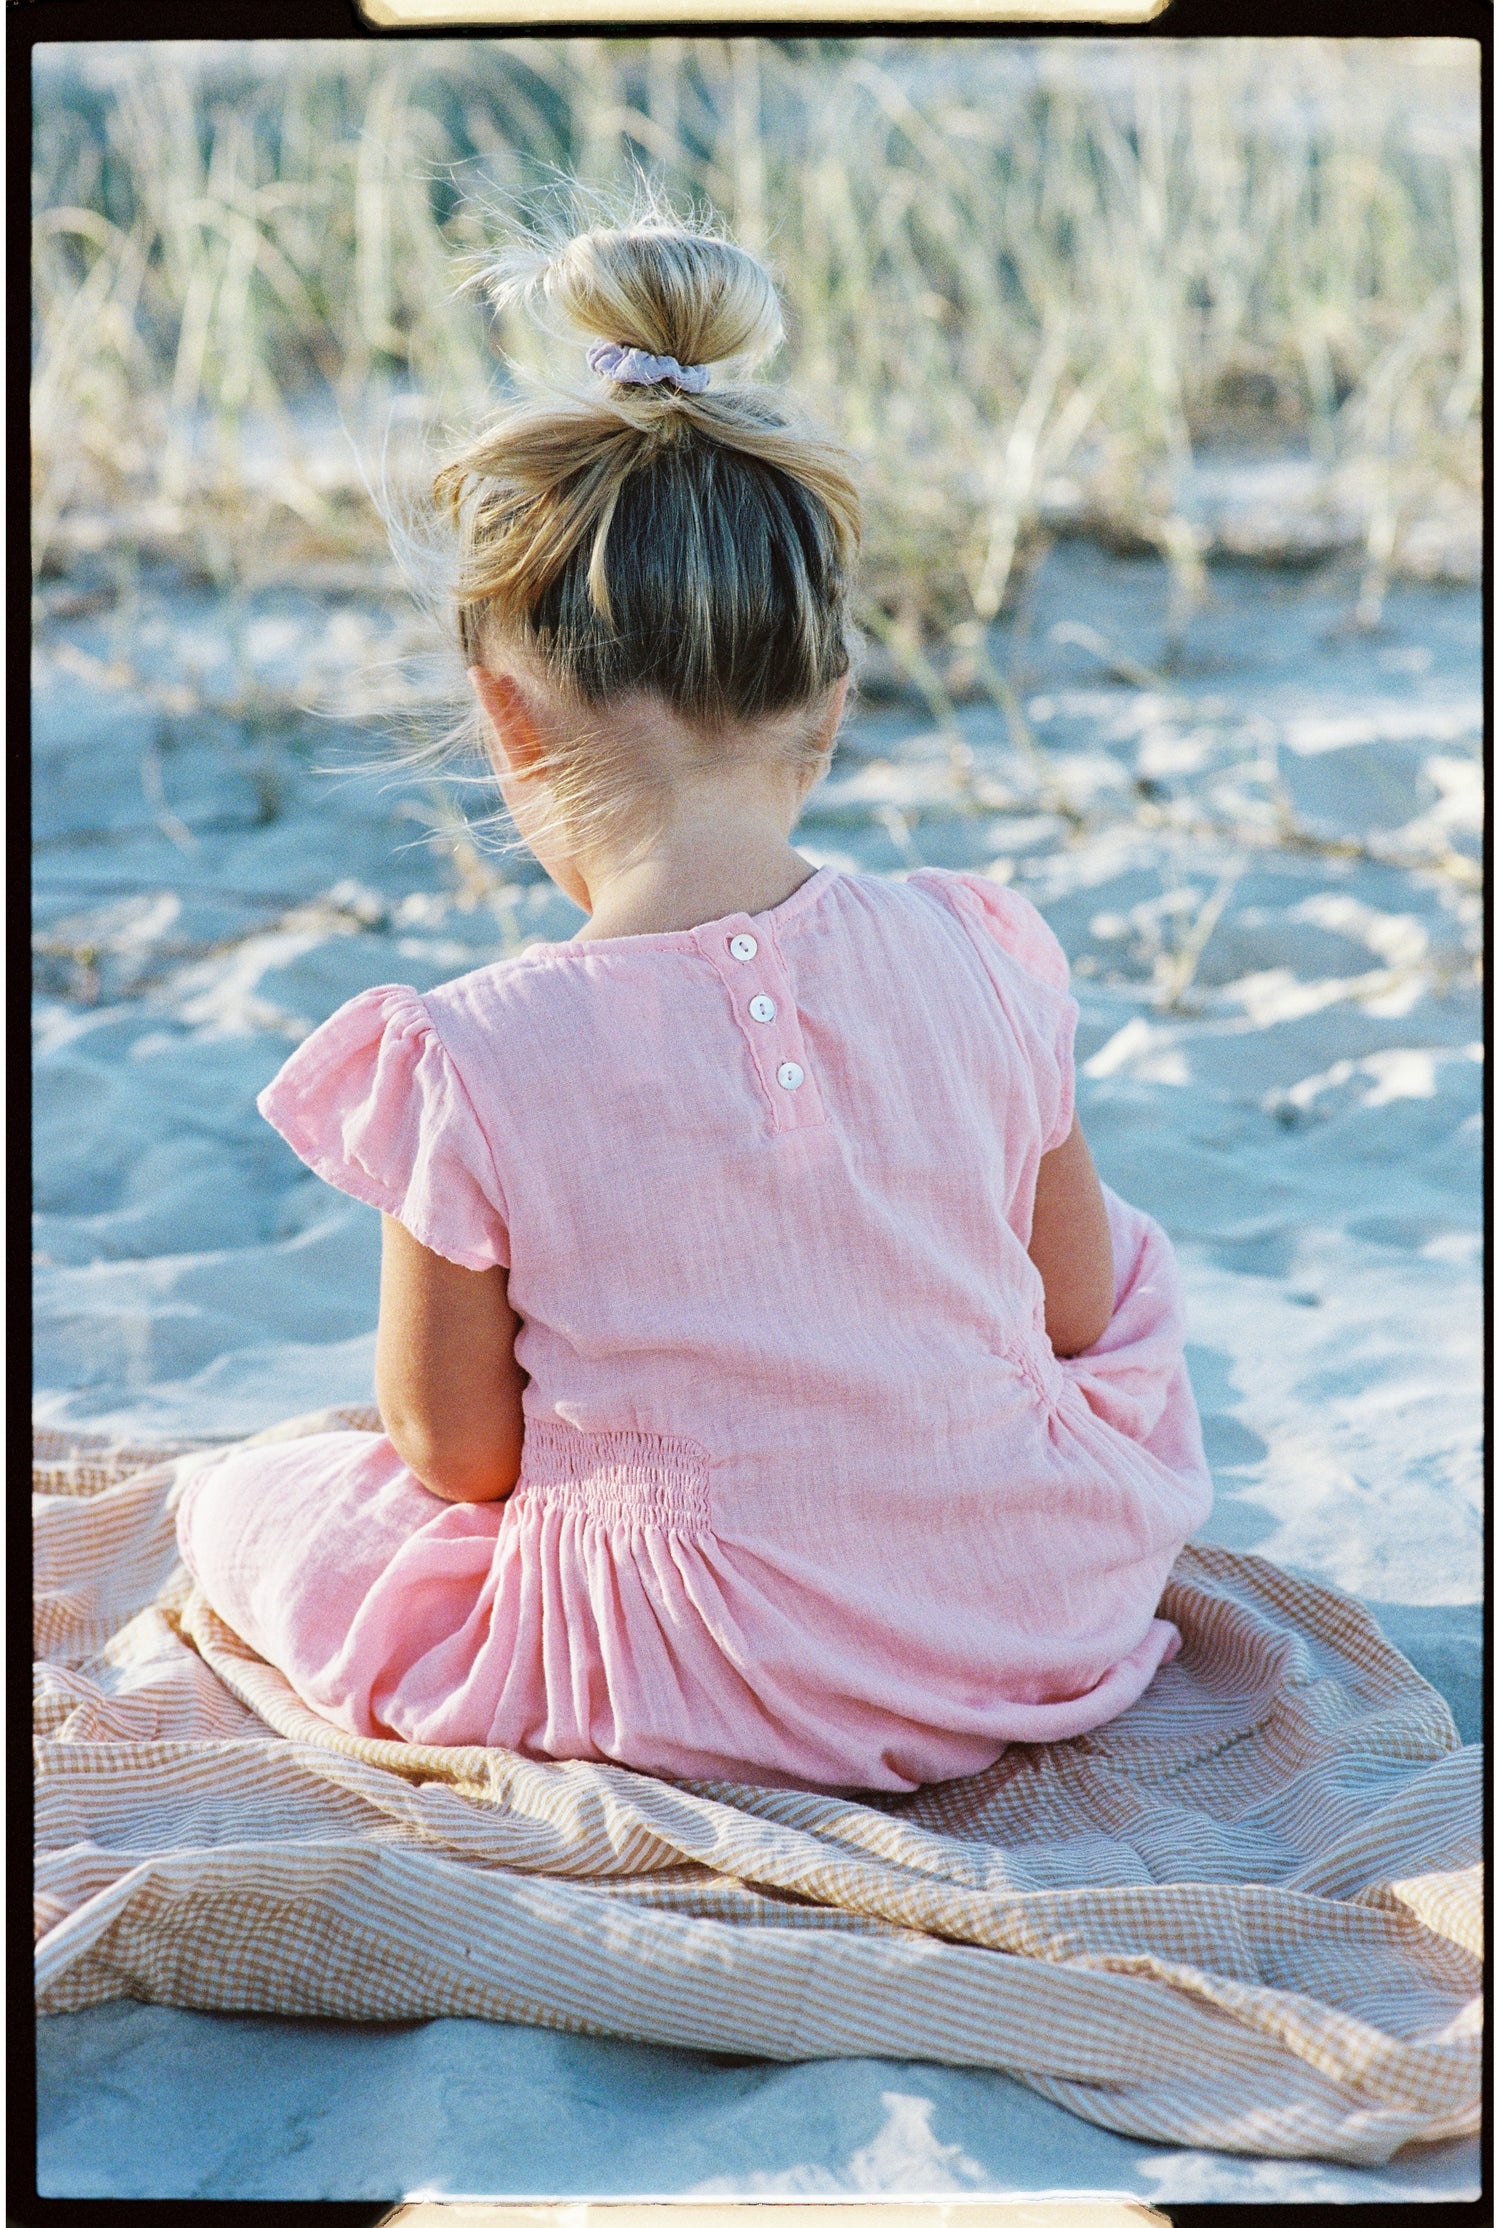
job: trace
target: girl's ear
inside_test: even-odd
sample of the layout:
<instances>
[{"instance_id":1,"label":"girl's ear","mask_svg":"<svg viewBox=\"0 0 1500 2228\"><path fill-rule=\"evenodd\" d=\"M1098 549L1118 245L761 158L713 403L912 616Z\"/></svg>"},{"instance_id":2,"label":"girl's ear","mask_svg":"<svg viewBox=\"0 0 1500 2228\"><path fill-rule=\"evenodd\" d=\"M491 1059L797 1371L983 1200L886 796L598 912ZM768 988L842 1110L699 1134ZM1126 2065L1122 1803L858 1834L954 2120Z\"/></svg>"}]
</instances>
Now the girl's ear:
<instances>
[{"instance_id":1,"label":"girl's ear","mask_svg":"<svg viewBox=\"0 0 1500 2228\"><path fill-rule=\"evenodd\" d=\"M521 778L534 771L545 753L529 701L519 683L507 674L493 674L477 663L468 669L468 678L483 711L492 739L488 749L497 774Z\"/></svg>"},{"instance_id":2,"label":"girl's ear","mask_svg":"<svg viewBox=\"0 0 1500 2228\"><path fill-rule=\"evenodd\" d=\"M820 754L818 760L807 772L802 793L808 794L827 773L840 723L845 709L851 678L846 672L833 687L824 711L811 738Z\"/></svg>"},{"instance_id":3,"label":"girl's ear","mask_svg":"<svg viewBox=\"0 0 1500 2228\"><path fill-rule=\"evenodd\" d=\"M823 720L819 724L818 736L821 747L825 753L831 752L844 713L850 686L850 675L847 671L838 681L833 688Z\"/></svg>"}]
</instances>

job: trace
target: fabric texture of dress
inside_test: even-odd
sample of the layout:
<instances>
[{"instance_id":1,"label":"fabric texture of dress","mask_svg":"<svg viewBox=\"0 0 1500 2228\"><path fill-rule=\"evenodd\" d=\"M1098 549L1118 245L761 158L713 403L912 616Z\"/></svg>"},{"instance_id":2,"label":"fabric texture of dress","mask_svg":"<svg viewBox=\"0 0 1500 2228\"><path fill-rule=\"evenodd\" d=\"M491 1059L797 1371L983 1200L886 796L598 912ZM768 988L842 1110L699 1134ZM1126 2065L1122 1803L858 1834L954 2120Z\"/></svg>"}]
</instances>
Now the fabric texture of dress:
<instances>
[{"instance_id":1,"label":"fabric texture of dress","mask_svg":"<svg viewBox=\"0 0 1500 2228\"><path fill-rule=\"evenodd\" d=\"M1113 1321L1087 1354L1058 1362L1044 1334L1042 1285L1026 1251L1038 1162L1071 1128L1073 1006L1063 952L1033 906L988 878L926 869L899 883L822 868L775 910L655 935L538 946L426 993L380 986L348 1002L298 1048L258 1103L308 1165L462 1267L506 1267L526 1384L522 1476L506 1502L449 1505L425 1491L384 1437L337 1432L244 1450L199 1473L178 1523L185 1559L213 1607L321 1713L353 1732L608 1761L670 1776L902 1791L986 1767L1006 1745L1082 1734L1129 1707L1179 1642L1155 1609L1175 1555L1209 1510L1210 1486L1186 1371L1176 1265L1157 1225L1106 1192L1117 1280Z\"/></svg>"}]
</instances>

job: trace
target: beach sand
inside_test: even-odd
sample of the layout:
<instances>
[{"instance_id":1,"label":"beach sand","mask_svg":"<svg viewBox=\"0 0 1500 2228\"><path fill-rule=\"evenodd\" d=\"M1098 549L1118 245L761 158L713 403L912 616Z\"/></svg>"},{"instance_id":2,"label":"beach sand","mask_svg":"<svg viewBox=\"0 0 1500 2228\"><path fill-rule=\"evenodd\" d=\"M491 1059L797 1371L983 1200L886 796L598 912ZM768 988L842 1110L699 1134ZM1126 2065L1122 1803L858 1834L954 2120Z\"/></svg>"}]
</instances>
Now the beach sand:
<instances>
[{"instance_id":1,"label":"beach sand","mask_svg":"<svg viewBox=\"0 0 1500 2228\"><path fill-rule=\"evenodd\" d=\"M1081 1115L1103 1176L1167 1226L1188 1278L1191 1365L1218 1492L1207 1535L1360 1593L1478 1737L1480 1553L1480 600L1472 589L1398 585L1374 634L1352 631L1349 575L1221 566L1174 659L1163 567L1059 541L992 645L1013 686L1008 713L975 696L944 721L906 701L865 701L801 830L809 858L887 874L925 864L989 868L1040 904L1076 965ZM142 574L121 598L103 583L51 589L37 654L36 1404L43 1421L149 1439L239 1433L370 1392L379 1218L312 1178L254 1112L253 1097L299 1038L356 990L392 979L424 988L538 938L570 935L579 917L525 859L492 862L423 841L437 807L428 784L348 770L375 746L344 719L287 705L354 706L409 625L371 586L268 590L233 601ZM998 2076L878 2060L774 2066L457 2021L380 2031L202 2015L121 2002L41 2023L42 2184L46 2193L221 2197L1112 2190L1163 2201L1387 2201L1475 2194L1477 2147L1445 2145L1369 2172L1164 2151L1089 2127Z\"/></svg>"}]
</instances>

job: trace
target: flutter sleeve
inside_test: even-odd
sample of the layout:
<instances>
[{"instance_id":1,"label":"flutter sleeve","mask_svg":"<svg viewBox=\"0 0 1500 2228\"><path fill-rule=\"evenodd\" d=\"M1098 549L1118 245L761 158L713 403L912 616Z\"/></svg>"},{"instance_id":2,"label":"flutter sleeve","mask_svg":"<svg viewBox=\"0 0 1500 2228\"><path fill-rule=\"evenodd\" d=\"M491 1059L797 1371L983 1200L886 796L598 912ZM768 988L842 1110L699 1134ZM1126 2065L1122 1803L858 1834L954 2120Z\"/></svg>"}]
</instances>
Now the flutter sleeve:
<instances>
[{"instance_id":1,"label":"flutter sleeve","mask_svg":"<svg viewBox=\"0 0 1500 2228\"><path fill-rule=\"evenodd\" d=\"M986 963L1026 1054L1036 1087L1043 1153L1056 1149L1068 1136L1074 1116L1074 1039L1079 1009L1069 990L1069 965L1059 941L1037 908L1018 892L982 875L928 869L919 879L929 880L964 922Z\"/></svg>"},{"instance_id":2,"label":"flutter sleeve","mask_svg":"<svg viewBox=\"0 0 1500 2228\"><path fill-rule=\"evenodd\" d=\"M259 1110L306 1164L329 1183L400 1221L419 1243L462 1267L478 1270L509 1263L507 1210L491 1153L464 1085L419 994L403 985L372 987L343 1006L305 1040L257 1099Z\"/></svg>"}]
</instances>

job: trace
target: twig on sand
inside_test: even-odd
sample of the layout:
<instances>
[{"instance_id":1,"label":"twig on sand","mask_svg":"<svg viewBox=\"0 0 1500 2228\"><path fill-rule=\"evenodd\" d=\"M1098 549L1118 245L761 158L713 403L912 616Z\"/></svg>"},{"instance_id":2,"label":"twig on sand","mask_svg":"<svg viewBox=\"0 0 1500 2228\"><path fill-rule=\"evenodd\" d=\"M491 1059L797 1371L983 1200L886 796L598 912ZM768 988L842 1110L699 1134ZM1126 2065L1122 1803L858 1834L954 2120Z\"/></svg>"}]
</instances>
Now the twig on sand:
<instances>
[{"instance_id":1,"label":"twig on sand","mask_svg":"<svg viewBox=\"0 0 1500 2228\"><path fill-rule=\"evenodd\" d=\"M1236 858L1226 867L1198 910L1184 938L1175 951L1160 956L1156 971L1154 1002L1164 1011L1180 1010L1194 979L1205 948L1248 862L1243 858Z\"/></svg>"}]
</instances>

